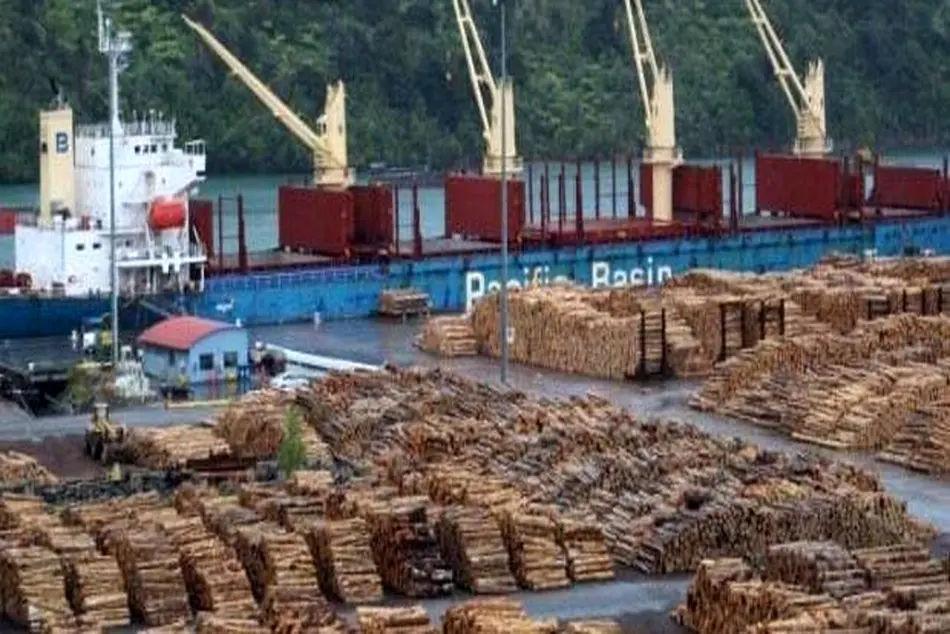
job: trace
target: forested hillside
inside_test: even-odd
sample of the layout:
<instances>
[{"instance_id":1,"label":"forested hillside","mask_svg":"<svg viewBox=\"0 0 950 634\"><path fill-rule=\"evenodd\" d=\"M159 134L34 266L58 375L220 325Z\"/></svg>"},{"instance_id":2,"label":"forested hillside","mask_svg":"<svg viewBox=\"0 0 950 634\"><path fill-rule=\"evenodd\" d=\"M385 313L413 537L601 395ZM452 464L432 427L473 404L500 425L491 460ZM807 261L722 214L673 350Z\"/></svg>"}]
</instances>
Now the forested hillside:
<instances>
[{"instance_id":1,"label":"forested hillside","mask_svg":"<svg viewBox=\"0 0 950 634\"><path fill-rule=\"evenodd\" d=\"M122 104L127 111L155 108L177 115L181 136L207 139L212 172L305 171L307 155L180 21L180 11L203 22L287 101L310 120L318 114L326 83L340 76L347 81L350 156L354 165L375 161L442 166L478 158L481 134L450 0L122 0L118 21L134 33L136 50L122 84ZM818 54L826 58L829 132L839 146L930 146L950 139L950 0L766 0L765 4L797 68ZM633 149L642 137L642 118L621 0L509 0L510 69L515 77L520 151L527 157L605 154ZM793 134L793 120L741 0L645 0L658 55L670 65L675 77L679 139L687 154L707 156L740 148L787 145ZM106 61L96 51L95 0L0 0L0 181L34 179L37 111L51 99L50 78L61 84L82 121L103 118L107 108ZM489 0L472 0L489 52L498 52L497 15Z\"/></svg>"}]
</instances>

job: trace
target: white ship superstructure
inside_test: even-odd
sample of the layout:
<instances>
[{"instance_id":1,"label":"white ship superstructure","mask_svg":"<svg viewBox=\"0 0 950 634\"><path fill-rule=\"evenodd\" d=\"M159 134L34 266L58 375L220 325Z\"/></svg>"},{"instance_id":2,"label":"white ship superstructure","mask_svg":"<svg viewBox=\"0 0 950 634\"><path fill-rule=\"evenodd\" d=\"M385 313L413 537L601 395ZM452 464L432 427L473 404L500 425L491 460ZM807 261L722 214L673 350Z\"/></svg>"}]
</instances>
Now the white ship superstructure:
<instances>
[{"instance_id":1,"label":"white ship superstructure","mask_svg":"<svg viewBox=\"0 0 950 634\"><path fill-rule=\"evenodd\" d=\"M196 139L178 148L175 121L154 112L124 122L117 114L111 123L73 126L73 112L62 103L40 115L40 209L35 222L17 225L15 234L16 270L30 273L33 287L69 296L111 291L111 238L115 236L118 291L125 295L144 294L164 290L183 290L196 270L201 285L207 258L198 240L192 240L187 198L205 178L206 160L204 142ZM110 197L110 131L114 150L115 228L112 232ZM118 92L116 75L111 96L113 111L117 112ZM110 72L118 73L115 63L110 65Z\"/></svg>"}]
</instances>

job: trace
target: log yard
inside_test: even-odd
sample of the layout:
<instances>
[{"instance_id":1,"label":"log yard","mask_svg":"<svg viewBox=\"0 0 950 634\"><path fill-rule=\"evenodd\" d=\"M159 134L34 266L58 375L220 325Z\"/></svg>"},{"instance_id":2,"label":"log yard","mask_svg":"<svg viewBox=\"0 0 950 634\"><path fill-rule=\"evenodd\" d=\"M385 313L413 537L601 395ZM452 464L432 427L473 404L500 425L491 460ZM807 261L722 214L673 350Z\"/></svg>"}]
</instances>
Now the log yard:
<instances>
[{"instance_id":1,"label":"log yard","mask_svg":"<svg viewBox=\"0 0 950 634\"><path fill-rule=\"evenodd\" d=\"M81 435L70 429L48 439L38 418L35 443L4 437L0 452L3 617L26 631L87 632L122 626L148 632L499 632L889 633L950 631L946 606L950 596L950 491L942 479L950 468L946 405L950 391L950 318L944 315L944 282L950 279L950 261L936 258L866 261L835 256L808 270L766 275L694 270L657 289L589 290L567 285L524 289L510 295L515 386L489 379L498 352L497 295L485 296L468 315L432 315L382 323L400 335L416 331L418 351L381 366L332 371L297 387L256 389L219 408L137 411L98 407ZM324 337L331 324L309 328Z\"/></svg>"}]
</instances>

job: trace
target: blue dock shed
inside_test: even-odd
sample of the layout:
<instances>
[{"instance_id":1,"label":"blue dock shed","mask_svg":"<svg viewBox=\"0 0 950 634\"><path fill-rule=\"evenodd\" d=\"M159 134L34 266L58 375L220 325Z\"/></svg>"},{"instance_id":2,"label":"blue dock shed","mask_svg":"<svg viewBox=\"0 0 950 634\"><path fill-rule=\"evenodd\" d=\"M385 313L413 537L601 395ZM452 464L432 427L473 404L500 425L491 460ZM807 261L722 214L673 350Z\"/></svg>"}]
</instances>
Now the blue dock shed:
<instances>
[{"instance_id":1,"label":"blue dock shed","mask_svg":"<svg viewBox=\"0 0 950 634\"><path fill-rule=\"evenodd\" d=\"M249 367L250 336L247 330L235 325L191 316L174 316L166 319L144 331L137 339L142 354L144 371L148 377L167 383L177 383L186 382L192 385L228 380L234 380L247 375Z\"/></svg>"}]
</instances>

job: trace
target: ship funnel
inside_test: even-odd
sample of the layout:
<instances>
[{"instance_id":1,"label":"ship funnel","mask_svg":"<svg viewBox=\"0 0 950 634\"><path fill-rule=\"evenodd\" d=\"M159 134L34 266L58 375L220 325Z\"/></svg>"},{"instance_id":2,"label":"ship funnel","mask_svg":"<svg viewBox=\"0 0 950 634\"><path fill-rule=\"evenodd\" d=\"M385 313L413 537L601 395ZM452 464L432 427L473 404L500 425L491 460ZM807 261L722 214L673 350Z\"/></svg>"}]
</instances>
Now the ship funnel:
<instances>
[{"instance_id":1,"label":"ship funnel","mask_svg":"<svg viewBox=\"0 0 950 634\"><path fill-rule=\"evenodd\" d=\"M53 110L40 112L40 198L39 223L47 226L51 224L53 212L61 213L64 208L75 214L75 189L73 139L73 112L67 105Z\"/></svg>"}]
</instances>

